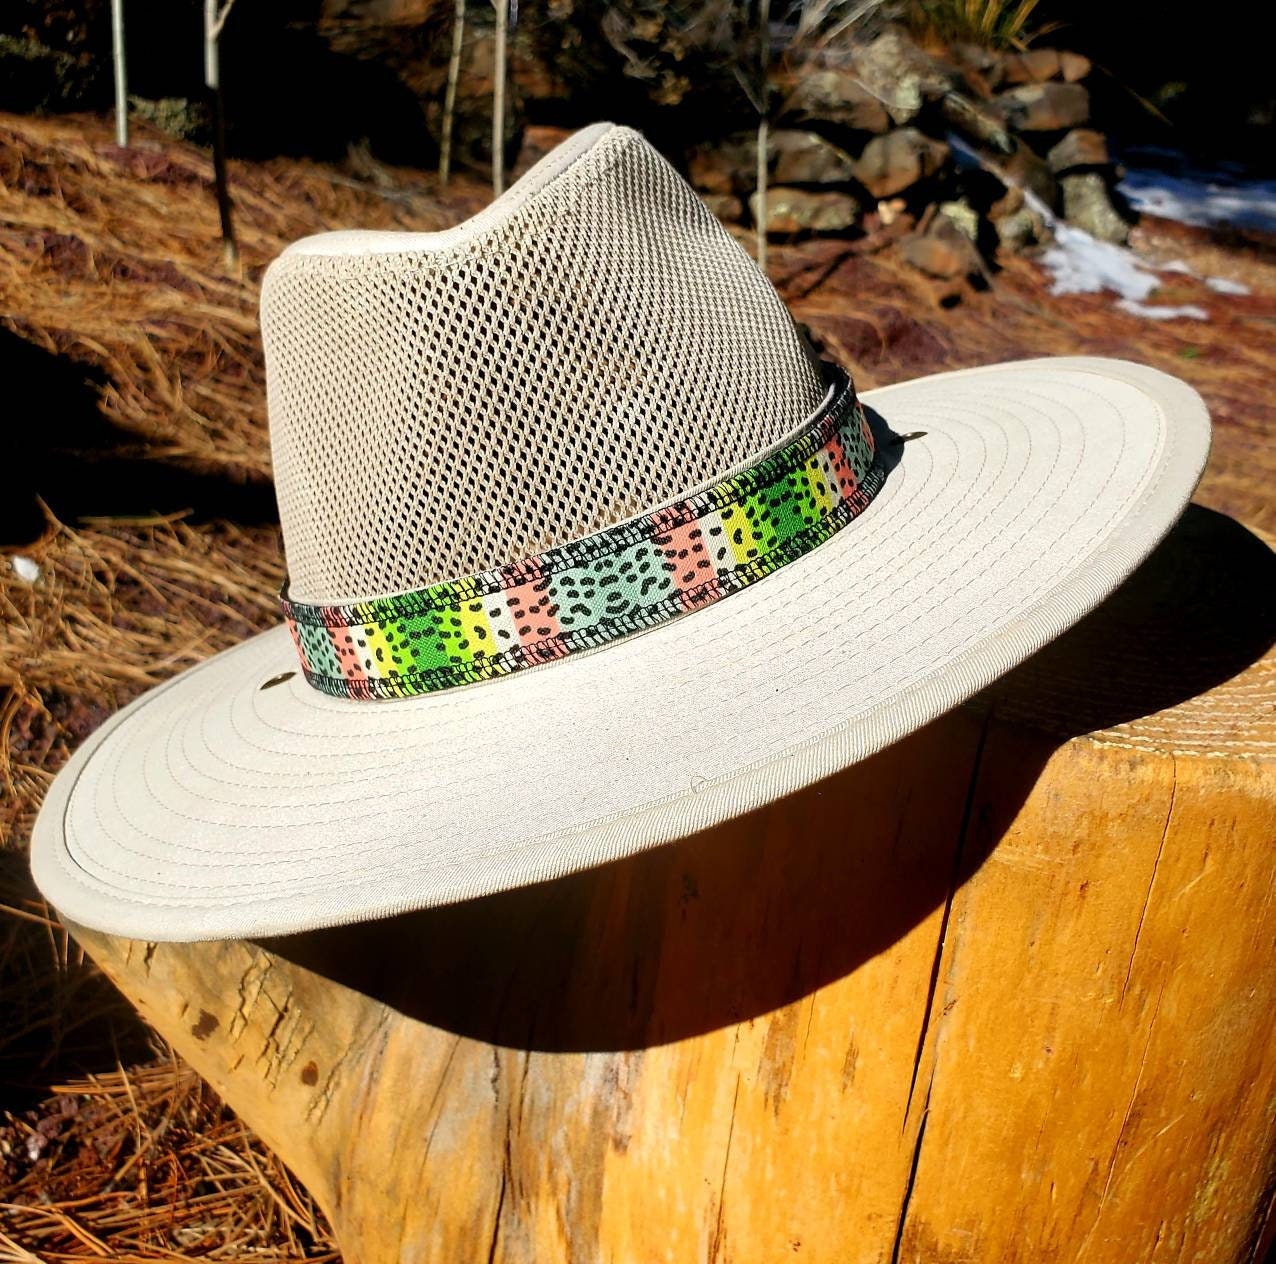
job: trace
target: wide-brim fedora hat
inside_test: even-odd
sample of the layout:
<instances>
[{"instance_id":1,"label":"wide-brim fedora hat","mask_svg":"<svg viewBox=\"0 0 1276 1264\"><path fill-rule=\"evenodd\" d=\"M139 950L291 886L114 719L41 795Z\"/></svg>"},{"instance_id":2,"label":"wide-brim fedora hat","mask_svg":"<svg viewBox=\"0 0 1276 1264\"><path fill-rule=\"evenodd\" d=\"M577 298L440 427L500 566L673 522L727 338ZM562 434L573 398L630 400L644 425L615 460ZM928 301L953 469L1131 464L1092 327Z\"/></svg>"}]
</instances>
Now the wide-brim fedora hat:
<instances>
[{"instance_id":1,"label":"wide-brim fedora hat","mask_svg":"<svg viewBox=\"0 0 1276 1264\"><path fill-rule=\"evenodd\" d=\"M1067 629L1111 593L1163 537L1188 502L1209 452L1208 412L1190 386L1140 363L1082 356L1033 359L938 374L859 394L847 373L815 358L769 282L665 160L633 130L598 124L553 151L483 213L444 233L333 232L294 243L267 270L261 308L274 469L288 572L280 624L145 693L101 726L55 778L33 831L32 868L43 893L71 922L136 938L186 940L295 932L462 900L552 878L691 834L860 761L961 702Z\"/></svg>"}]
</instances>

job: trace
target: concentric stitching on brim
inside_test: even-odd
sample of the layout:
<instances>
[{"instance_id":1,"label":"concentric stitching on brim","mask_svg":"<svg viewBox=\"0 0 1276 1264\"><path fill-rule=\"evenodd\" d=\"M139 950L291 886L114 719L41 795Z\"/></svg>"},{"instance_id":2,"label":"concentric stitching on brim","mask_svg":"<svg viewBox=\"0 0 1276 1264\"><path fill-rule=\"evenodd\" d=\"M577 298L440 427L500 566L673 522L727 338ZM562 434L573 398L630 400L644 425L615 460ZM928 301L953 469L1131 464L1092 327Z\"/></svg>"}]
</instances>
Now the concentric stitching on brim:
<instances>
[{"instance_id":1,"label":"concentric stitching on brim","mask_svg":"<svg viewBox=\"0 0 1276 1264\"><path fill-rule=\"evenodd\" d=\"M751 795L745 787L745 793L738 795L728 806L730 812L745 810L756 802L760 802L771 796L776 784L781 783L791 790L796 783L792 777L779 777L775 770L782 764L792 759L794 755L817 746L826 745L840 734L845 736L847 730L844 724L806 739L792 747L783 750L776 754L770 754L760 761L737 768L717 779L714 784L715 788L732 783L739 783L750 775L769 768L773 774L761 779ZM682 788L663 799L649 800L637 807L590 820L567 829L539 835L534 839L525 840L524 850L546 843L597 832L610 823L619 820L628 820L632 822L640 818L648 817L662 806L686 798L686 788ZM1144 490L1136 504L1130 507L1126 513L1106 520L1103 525L1096 527L1096 535L1112 523L1121 519L1134 520L1153 498L1159 484L1173 467L1172 452L1168 452L1158 474ZM114 901L118 902L167 906L162 899L152 901L137 897L137 893L126 894L114 890L104 883L96 882L89 873L71 871L75 879L85 885L94 884ZM1039 614L1041 609L1049 604L1051 596L1078 586L1078 581L1086 577L1073 574L1054 587L1053 594L1034 596L1032 608L1024 611L1015 622L1019 624L1031 623L1033 614ZM533 881L564 869L562 858L551 859L544 871L531 867L521 875L520 881ZM645 834L640 838L631 837L628 851L647 842L661 841L663 837L667 837L670 826L667 820L663 829L657 829L654 835L649 837ZM863 729L874 714L874 709L855 716L855 725ZM881 706L907 706L916 700L897 696ZM814 574L806 576L804 582L813 584L817 583L820 573L830 565L831 561L827 560ZM954 658L949 664L950 673L963 670L961 658ZM1034 639L1038 645L1049 636L1049 631L1038 628ZM1138 556L1147 551L1151 542L1144 540L1133 549ZM274 885L270 883L263 884L251 883L241 887L238 883L233 889L258 890L263 885ZM148 705L173 685L171 684L148 696ZM1161 534L1173 519L1173 514L1165 514L1166 521L1160 525ZM1163 427L1162 442L1171 441L1175 438L1172 429L1167 435ZM68 864L59 847L56 851L58 861L63 865ZM915 691L920 687L915 679L906 689ZM983 675L992 674L996 669L985 666L982 670ZM462 860L452 868L463 869L468 861ZM624 849L618 851L613 848L609 854L615 855L624 854ZM448 866L436 865L436 872L442 873ZM1088 586L1096 591L1108 585L1104 583L1096 588L1094 584ZM979 636L980 631L969 634L966 640ZM398 707L412 706L411 703L398 704L386 704ZM1018 653L1019 658L1036 645L1030 645L1029 649ZM211 904L217 897L211 897L206 901L198 902ZM124 873L122 877L131 882L136 880ZM501 687L507 682L494 682L494 687ZM1115 555L1119 562L1123 560L1118 550ZM1154 459L1156 453L1149 453L1148 461ZM1104 579L1116 582L1109 573ZM871 394L868 400L871 406L875 401ZM717 816L729 814L724 811L718 811ZM197 670L206 671L210 664ZM883 394L883 400L889 397L888 392ZM166 804L163 810L172 811ZM1080 547L1081 552L1090 542ZM227 894L231 888L227 888L222 894ZM1111 563L1113 554L1106 559ZM774 576L769 584L780 576ZM193 924L191 930L198 930ZM813 775L820 775L817 770ZM764 798L757 798L760 793ZM442 698L433 701L439 702Z\"/></svg>"},{"instance_id":2,"label":"concentric stitching on brim","mask_svg":"<svg viewBox=\"0 0 1276 1264\"><path fill-rule=\"evenodd\" d=\"M341 850L342 845L340 843L334 846L305 849L293 849L292 856L328 854ZM941 655L933 660L914 669L910 685L926 673L936 663L940 661L945 656ZM771 758L775 760L783 760L795 750L812 742L821 740L818 736L805 741L796 746L783 751ZM1088 548L1095 535L1099 534L1110 522L1106 521L1085 541L1074 551L1074 557ZM256 890L273 885L269 883L255 883L236 884L233 889ZM646 809L658 806L663 802L667 802L672 798L681 797L683 792L679 791L663 800L650 800L642 806ZM179 816L184 815L178 809L166 804L162 804L158 795L154 795L153 800L156 804L162 806L164 810ZM139 826L135 826L141 833L149 837L154 841L163 845L165 840L157 835L151 834ZM599 823L598 821L590 821L578 827L574 832L588 829ZM209 823L201 818L187 817L192 823L203 826ZM340 826L343 822L343 818L335 818L328 817L328 824ZM963 644L979 636L982 630L975 630L968 636ZM250 822L240 826L236 826L237 829L254 829L258 827ZM187 843L187 850L196 851L205 851L204 850ZM276 829L277 825L262 824L259 828L270 829ZM993 541L987 541L978 552L986 550ZM236 806L233 801L221 800L226 806ZM349 819L360 819L360 817L366 817L367 813L361 813ZM1148 496L1155 490L1155 483L1147 489ZM256 804L243 804L239 806L256 808L260 806ZM171 745L166 741L165 748L166 752L171 752ZM170 884L176 889L186 889L180 884ZM148 862L151 858L139 853L140 858ZM207 854L221 854L217 851L210 849ZM159 880L151 879L147 881L160 885ZM367 855L367 844L364 844L364 855ZM931 562L926 569L932 568L935 562ZM900 611L892 610L892 615L897 615ZM308 806L323 806L318 804L312 804ZM888 667L894 664L888 663L884 665ZM448 786L444 785L442 789L446 790ZM1056 452L1055 464L1058 458ZM239 867L237 862L233 867ZM99 817L99 824L102 824ZM1078 456L1083 455L1078 452ZM939 629L942 631L947 629Z\"/></svg>"}]
</instances>

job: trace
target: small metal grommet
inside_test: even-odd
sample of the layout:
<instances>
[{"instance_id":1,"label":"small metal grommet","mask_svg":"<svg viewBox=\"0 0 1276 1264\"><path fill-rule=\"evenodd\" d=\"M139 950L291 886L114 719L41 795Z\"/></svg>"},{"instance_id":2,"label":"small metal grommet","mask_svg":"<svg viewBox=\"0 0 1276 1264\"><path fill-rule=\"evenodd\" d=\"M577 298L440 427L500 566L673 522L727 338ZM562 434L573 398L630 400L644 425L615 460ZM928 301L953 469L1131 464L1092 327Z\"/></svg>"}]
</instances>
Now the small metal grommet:
<instances>
[{"instance_id":1,"label":"small metal grommet","mask_svg":"<svg viewBox=\"0 0 1276 1264\"><path fill-rule=\"evenodd\" d=\"M269 679L258 688L263 691L285 682L296 675L296 671L286 671Z\"/></svg>"}]
</instances>

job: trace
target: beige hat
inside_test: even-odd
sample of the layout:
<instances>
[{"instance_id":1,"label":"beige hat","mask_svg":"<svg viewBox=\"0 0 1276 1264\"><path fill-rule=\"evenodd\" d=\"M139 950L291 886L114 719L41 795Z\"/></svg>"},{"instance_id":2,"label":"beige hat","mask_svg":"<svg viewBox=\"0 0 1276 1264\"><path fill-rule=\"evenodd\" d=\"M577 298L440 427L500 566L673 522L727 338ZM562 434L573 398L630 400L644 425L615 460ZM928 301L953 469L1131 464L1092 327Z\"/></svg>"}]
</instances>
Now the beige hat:
<instances>
[{"instance_id":1,"label":"beige hat","mask_svg":"<svg viewBox=\"0 0 1276 1264\"><path fill-rule=\"evenodd\" d=\"M269 269L261 298L273 455L288 568L284 623L144 694L90 737L55 781L34 830L32 865L42 891L72 921L127 936L175 940L284 933L455 901L558 876L695 832L862 759L960 702L1074 623L1113 590L1163 536L1188 501L1207 456L1210 423L1199 395L1173 377L1128 361L1078 357L1028 360L931 376L858 395L845 372L814 361L772 287L667 163L633 130L599 124L562 145L478 217L442 234L335 232L295 243Z\"/></svg>"}]
</instances>

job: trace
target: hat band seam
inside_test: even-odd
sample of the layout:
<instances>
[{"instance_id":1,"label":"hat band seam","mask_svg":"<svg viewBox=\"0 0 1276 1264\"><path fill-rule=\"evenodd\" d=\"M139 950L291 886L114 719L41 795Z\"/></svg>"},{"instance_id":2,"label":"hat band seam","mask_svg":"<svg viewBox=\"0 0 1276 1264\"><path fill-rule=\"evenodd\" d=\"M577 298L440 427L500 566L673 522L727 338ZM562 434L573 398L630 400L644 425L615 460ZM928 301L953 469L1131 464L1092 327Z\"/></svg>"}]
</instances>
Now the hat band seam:
<instances>
[{"instance_id":1,"label":"hat band seam","mask_svg":"<svg viewBox=\"0 0 1276 1264\"><path fill-rule=\"evenodd\" d=\"M831 364L832 400L800 434L700 492L585 537L490 571L366 601L324 605L291 601L286 582L280 599L307 683L327 695L355 699L398 699L491 679L600 646L675 619L743 589L813 550L866 509L885 478L873 435L848 373Z\"/></svg>"}]
</instances>

